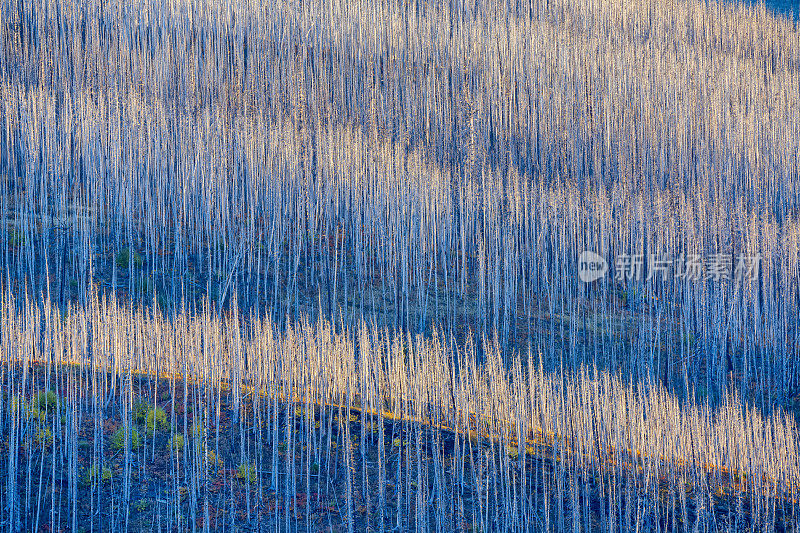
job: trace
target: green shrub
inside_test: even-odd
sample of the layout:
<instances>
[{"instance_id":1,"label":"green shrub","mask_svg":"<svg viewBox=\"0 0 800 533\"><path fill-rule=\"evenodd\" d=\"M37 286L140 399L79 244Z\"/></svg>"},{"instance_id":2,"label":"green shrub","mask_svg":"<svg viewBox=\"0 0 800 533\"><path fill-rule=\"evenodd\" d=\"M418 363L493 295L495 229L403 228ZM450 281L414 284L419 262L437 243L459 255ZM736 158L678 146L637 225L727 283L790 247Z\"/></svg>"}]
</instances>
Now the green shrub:
<instances>
[{"instance_id":1,"label":"green shrub","mask_svg":"<svg viewBox=\"0 0 800 533\"><path fill-rule=\"evenodd\" d=\"M169 300L163 295L159 294L157 297L157 305L159 309L162 313L166 313L168 311L169 307Z\"/></svg>"},{"instance_id":2,"label":"green shrub","mask_svg":"<svg viewBox=\"0 0 800 533\"><path fill-rule=\"evenodd\" d=\"M199 421L195 420L192 425L191 432L192 436L202 441L206 438L206 428Z\"/></svg>"},{"instance_id":3,"label":"green shrub","mask_svg":"<svg viewBox=\"0 0 800 533\"><path fill-rule=\"evenodd\" d=\"M44 421L46 417L46 411L39 409L36 405L30 406L26 403L24 403L23 408L25 416L29 419L37 419L40 421Z\"/></svg>"},{"instance_id":4,"label":"green shrub","mask_svg":"<svg viewBox=\"0 0 800 533\"><path fill-rule=\"evenodd\" d=\"M146 420L146 428L148 435L153 436L156 430L162 430L168 428L168 423L166 414L164 410L158 407L149 409L147 413Z\"/></svg>"},{"instance_id":5,"label":"green shrub","mask_svg":"<svg viewBox=\"0 0 800 533\"><path fill-rule=\"evenodd\" d=\"M58 396L54 391L50 390L51 391L42 392L38 394L36 403L40 411L49 412L52 408L56 408L58 405Z\"/></svg>"},{"instance_id":6,"label":"green shrub","mask_svg":"<svg viewBox=\"0 0 800 533\"><path fill-rule=\"evenodd\" d=\"M16 230L13 229L8 232L8 242L9 246L13 247L17 247L25 245L25 238L24 234Z\"/></svg>"},{"instance_id":7,"label":"green shrub","mask_svg":"<svg viewBox=\"0 0 800 533\"><path fill-rule=\"evenodd\" d=\"M138 400L133 403L132 410L132 414L134 422L138 424L143 424L146 422L148 414L151 409L151 404L142 400Z\"/></svg>"},{"instance_id":8,"label":"green shrub","mask_svg":"<svg viewBox=\"0 0 800 533\"><path fill-rule=\"evenodd\" d=\"M205 452L205 460L208 466L208 469L213 472L217 470L221 465L221 460L219 460L215 452L215 451L207 449L207 447L202 447Z\"/></svg>"},{"instance_id":9,"label":"green shrub","mask_svg":"<svg viewBox=\"0 0 800 533\"><path fill-rule=\"evenodd\" d=\"M237 479L250 484L254 484L257 480L257 474L255 466L251 465L242 464L237 467L236 475Z\"/></svg>"},{"instance_id":10,"label":"green shrub","mask_svg":"<svg viewBox=\"0 0 800 533\"><path fill-rule=\"evenodd\" d=\"M129 265L130 257L129 248L124 248L118 252L116 256L116 264L118 268L123 269L128 269Z\"/></svg>"},{"instance_id":11,"label":"green shrub","mask_svg":"<svg viewBox=\"0 0 800 533\"><path fill-rule=\"evenodd\" d=\"M221 462L213 450L209 450L206 444L206 428L197 419L192 425L191 431L194 438L195 445L194 450L199 461L205 460L209 469L214 470L221 466Z\"/></svg>"},{"instance_id":12,"label":"green shrub","mask_svg":"<svg viewBox=\"0 0 800 533\"><path fill-rule=\"evenodd\" d=\"M184 438L183 434L178 433L174 433L171 439L169 440L168 447L176 452L182 452L184 447Z\"/></svg>"},{"instance_id":13,"label":"green shrub","mask_svg":"<svg viewBox=\"0 0 800 533\"><path fill-rule=\"evenodd\" d=\"M111 444L112 449L116 451L123 449L125 445L125 427L119 429L112 435ZM131 448L135 449L142 445L140 436L137 429L135 427L128 430Z\"/></svg>"},{"instance_id":14,"label":"green shrub","mask_svg":"<svg viewBox=\"0 0 800 533\"><path fill-rule=\"evenodd\" d=\"M19 400L21 399L17 396L13 396L8 404L8 410L11 417L15 416L22 405L23 409L25 409L24 403Z\"/></svg>"},{"instance_id":15,"label":"green shrub","mask_svg":"<svg viewBox=\"0 0 800 533\"><path fill-rule=\"evenodd\" d=\"M141 268L143 265L143 257L135 251L131 254L130 249L126 247L121 249L116 256L116 263L119 269L128 269L130 265L132 259L134 268Z\"/></svg>"},{"instance_id":16,"label":"green shrub","mask_svg":"<svg viewBox=\"0 0 800 533\"><path fill-rule=\"evenodd\" d=\"M26 420L32 420L36 419L42 422L46 419L46 411L38 409L38 402L34 402L31 404L16 397L11 399L9 406L9 415L14 416L18 414Z\"/></svg>"},{"instance_id":17,"label":"green shrub","mask_svg":"<svg viewBox=\"0 0 800 533\"><path fill-rule=\"evenodd\" d=\"M98 472L97 467L94 463L90 468L86 470L82 479L83 483L87 485L91 484L95 478ZM112 471L107 467L103 467L101 474L101 482L109 482L112 478Z\"/></svg>"},{"instance_id":18,"label":"green shrub","mask_svg":"<svg viewBox=\"0 0 800 533\"><path fill-rule=\"evenodd\" d=\"M34 438L36 444L45 447L52 445L53 439L52 431L48 428L40 428L36 430Z\"/></svg>"}]
</instances>

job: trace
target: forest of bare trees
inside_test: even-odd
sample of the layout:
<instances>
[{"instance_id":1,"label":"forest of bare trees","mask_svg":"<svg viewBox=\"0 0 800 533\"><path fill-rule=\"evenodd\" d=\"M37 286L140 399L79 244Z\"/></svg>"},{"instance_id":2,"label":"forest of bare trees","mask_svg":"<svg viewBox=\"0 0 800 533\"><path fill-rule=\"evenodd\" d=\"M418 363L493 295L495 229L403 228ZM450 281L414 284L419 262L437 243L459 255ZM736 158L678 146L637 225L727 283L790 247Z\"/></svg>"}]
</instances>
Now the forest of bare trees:
<instances>
[{"instance_id":1,"label":"forest of bare trees","mask_svg":"<svg viewBox=\"0 0 800 533\"><path fill-rule=\"evenodd\" d=\"M680 531L797 530L794 492L800 479L796 417L800 412L800 35L795 20L758 6L703 0L351 1L0 0L0 422L0 528L15 531L195 530ZM588 284L578 276L583 251L593 251L608 262L609 273ZM630 272L631 258L641 258L641 272Z\"/></svg>"}]
</instances>

